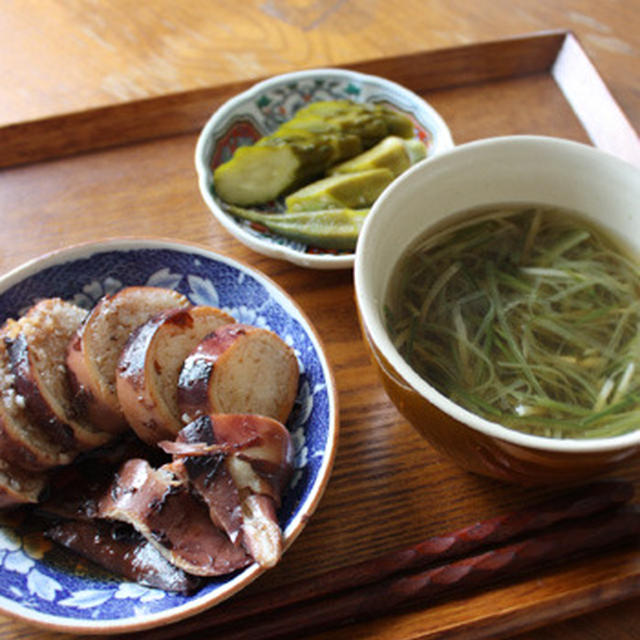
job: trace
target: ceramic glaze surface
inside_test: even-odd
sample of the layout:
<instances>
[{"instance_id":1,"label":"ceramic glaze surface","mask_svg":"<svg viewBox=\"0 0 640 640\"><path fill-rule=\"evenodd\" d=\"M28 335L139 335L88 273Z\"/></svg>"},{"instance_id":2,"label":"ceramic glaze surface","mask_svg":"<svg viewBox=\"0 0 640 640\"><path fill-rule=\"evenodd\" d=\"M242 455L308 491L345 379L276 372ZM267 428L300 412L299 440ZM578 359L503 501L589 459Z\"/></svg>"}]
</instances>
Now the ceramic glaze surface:
<instances>
[{"instance_id":1,"label":"ceramic glaze surface","mask_svg":"<svg viewBox=\"0 0 640 640\"><path fill-rule=\"evenodd\" d=\"M16 316L40 298L58 296L89 309L102 295L129 285L148 285L172 288L186 295L192 303L216 306L231 314L237 321L271 329L296 351L301 373L298 393L293 411L286 425L292 435L295 451L294 474L284 496L279 516L287 547L299 533L318 502L331 470L337 435L335 392L331 372L314 331L298 308L284 292L260 273L236 262L195 247L170 243L130 241L78 248L52 255L14 271L0 280L0 320ZM100 571L88 569L69 554L60 562L60 553L38 535L21 528L19 519L6 514L0 522L0 609L5 613L50 626L95 631L144 628L194 613L237 591L263 571L256 564L232 575L210 580L194 596L183 596L113 578Z\"/></svg>"},{"instance_id":2,"label":"ceramic glaze surface","mask_svg":"<svg viewBox=\"0 0 640 640\"><path fill-rule=\"evenodd\" d=\"M410 169L386 190L374 205L364 224L358 243L354 274L356 297L364 335L386 390L392 401L422 436L465 469L521 484L545 484L577 481L604 472L640 454L640 430L614 437L589 439L551 438L522 433L478 416L458 405L421 378L402 357L393 344L386 329L383 310L388 284L403 253L415 239L442 228L457 214L478 207L503 203L539 203L577 212L618 239L635 255L640 251L640 217L636 208L640 194L640 170L632 165L601 151L580 143L542 136L508 136L471 142L433 157Z\"/></svg>"},{"instance_id":3,"label":"ceramic glaze surface","mask_svg":"<svg viewBox=\"0 0 640 640\"><path fill-rule=\"evenodd\" d=\"M323 100L351 100L357 102L388 105L408 115L413 120L415 136L428 145L428 156L453 146L449 129L436 111L417 95L395 83L377 77L340 69L320 69L281 75L259 83L249 90L235 97L213 114L201 133L196 150L196 163L201 194L214 215L229 232L256 251L274 257L283 258L301 266L326 269L352 267L354 253L323 250L285 239L268 231L256 224L237 220L224 211L213 184L213 169L230 158L238 147L252 144L260 138L273 132L283 123L291 119L300 108L312 102ZM265 208L271 210L284 210L283 201L276 201Z\"/></svg>"}]
</instances>

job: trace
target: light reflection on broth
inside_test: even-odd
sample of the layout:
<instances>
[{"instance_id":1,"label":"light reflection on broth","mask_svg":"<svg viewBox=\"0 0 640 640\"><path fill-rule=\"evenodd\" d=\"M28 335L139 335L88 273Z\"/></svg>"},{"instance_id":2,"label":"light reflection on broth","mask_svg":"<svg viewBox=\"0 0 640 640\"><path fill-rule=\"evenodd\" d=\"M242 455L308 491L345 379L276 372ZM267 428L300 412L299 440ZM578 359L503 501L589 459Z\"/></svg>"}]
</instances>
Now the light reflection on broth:
<instances>
[{"instance_id":1,"label":"light reflection on broth","mask_svg":"<svg viewBox=\"0 0 640 640\"><path fill-rule=\"evenodd\" d=\"M405 253L395 269L385 302L386 325L399 352L418 374L444 394L471 411L509 427L537 435L561 438L611 437L632 431L640 427L640 262L618 243L575 213L536 205L506 205L463 212L453 225L417 240Z\"/></svg>"}]
</instances>

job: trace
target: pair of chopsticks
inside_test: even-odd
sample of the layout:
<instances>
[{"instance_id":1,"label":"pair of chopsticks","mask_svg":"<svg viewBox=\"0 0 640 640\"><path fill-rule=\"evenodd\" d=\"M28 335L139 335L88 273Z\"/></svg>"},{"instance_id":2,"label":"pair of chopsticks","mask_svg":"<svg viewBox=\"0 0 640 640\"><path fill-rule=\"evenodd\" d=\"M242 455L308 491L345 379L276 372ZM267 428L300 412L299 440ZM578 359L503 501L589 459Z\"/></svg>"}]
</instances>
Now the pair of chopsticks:
<instances>
[{"instance_id":1,"label":"pair of chopsticks","mask_svg":"<svg viewBox=\"0 0 640 640\"><path fill-rule=\"evenodd\" d=\"M540 569L577 556L602 550L627 540L638 542L640 534L640 511L637 506L628 504L635 492L629 482L610 480L586 485L523 510L477 523L446 535L433 537L413 546L290 584L273 591L246 597L237 597L189 620L149 632L154 639L163 640L206 630L210 634L230 640L265 640L287 636L294 637L311 630L317 631L365 618L369 619L398 609L510 578L533 569ZM131 636L140 640L145 633Z\"/></svg>"}]
</instances>

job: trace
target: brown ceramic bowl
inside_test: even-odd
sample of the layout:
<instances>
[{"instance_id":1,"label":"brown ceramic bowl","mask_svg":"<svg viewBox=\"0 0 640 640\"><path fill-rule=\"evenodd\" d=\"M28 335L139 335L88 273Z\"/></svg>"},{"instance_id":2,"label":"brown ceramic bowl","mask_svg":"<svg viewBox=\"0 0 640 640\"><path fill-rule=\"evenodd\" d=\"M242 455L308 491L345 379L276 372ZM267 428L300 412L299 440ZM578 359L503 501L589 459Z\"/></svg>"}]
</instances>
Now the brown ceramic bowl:
<instances>
[{"instance_id":1,"label":"brown ceramic bowl","mask_svg":"<svg viewBox=\"0 0 640 640\"><path fill-rule=\"evenodd\" d=\"M590 146L559 139L530 136L512 136L478 141L460 146L430 159L410 170L383 193L365 222L357 248L354 272L356 297L364 337L388 395L402 414L436 449L447 455L467 470L521 484L571 483L601 473L626 462L640 453L640 428L621 436L593 439L559 439L526 434L487 420L461 407L439 392L416 373L395 349L386 331L382 308L391 274L404 251L415 238L443 225L449 216L466 209L505 202L541 203L577 211L625 241L636 255L640 255L640 169Z\"/></svg>"}]
</instances>

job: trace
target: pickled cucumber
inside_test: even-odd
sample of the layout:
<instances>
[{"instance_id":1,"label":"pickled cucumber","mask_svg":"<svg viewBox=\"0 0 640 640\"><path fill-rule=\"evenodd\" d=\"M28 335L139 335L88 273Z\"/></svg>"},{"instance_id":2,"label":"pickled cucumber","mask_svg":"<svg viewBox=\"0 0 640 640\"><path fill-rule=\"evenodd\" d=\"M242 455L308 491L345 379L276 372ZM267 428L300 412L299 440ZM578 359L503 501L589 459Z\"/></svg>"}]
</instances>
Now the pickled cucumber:
<instances>
[{"instance_id":1,"label":"pickled cucumber","mask_svg":"<svg viewBox=\"0 0 640 640\"><path fill-rule=\"evenodd\" d=\"M421 140L414 138L405 140L405 147L408 153L411 166L417 162L426 158L427 154L427 146Z\"/></svg>"},{"instance_id":2,"label":"pickled cucumber","mask_svg":"<svg viewBox=\"0 0 640 640\"><path fill-rule=\"evenodd\" d=\"M230 160L215 169L213 177L214 187L218 196L227 203L244 206L264 204L296 189L313 179L321 177L330 166L359 154L389 135L396 135L407 138L413 136L413 123L408 117L382 105L361 104L344 100L314 102L298 111L295 117L282 125L272 134L262 138L252 146L238 149Z\"/></svg>"},{"instance_id":3,"label":"pickled cucumber","mask_svg":"<svg viewBox=\"0 0 640 640\"><path fill-rule=\"evenodd\" d=\"M274 199L280 194L303 183L308 179L313 179L323 171L325 165L324 158L330 155L328 148L320 144L314 149L308 150L305 146L284 142L278 145L264 146L257 145L237 148L232 160L219 166L214 173L214 184L217 194L226 202L241 205L250 205L266 203Z\"/></svg>"},{"instance_id":4,"label":"pickled cucumber","mask_svg":"<svg viewBox=\"0 0 640 640\"><path fill-rule=\"evenodd\" d=\"M344 250L354 250L359 233L369 209L350 209L346 208L329 210L298 212L274 213L268 213L231 205L226 208L233 215L242 219L261 224L270 231L286 238L323 249Z\"/></svg>"},{"instance_id":5,"label":"pickled cucumber","mask_svg":"<svg viewBox=\"0 0 640 640\"><path fill-rule=\"evenodd\" d=\"M388 168L378 168L364 171L334 175L311 183L290 195L285 200L285 204L288 211L307 211L342 208L360 209L370 207L382 192L391 182L395 176Z\"/></svg>"},{"instance_id":6,"label":"pickled cucumber","mask_svg":"<svg viewBox=\"0 0 640 640\"><path fill-rule=\"evenodd\" d=\"M311 103L299 112L304 116L314 115L331 121L344 128L359 127L363 130L368 129L373 130L380 125L374 123L375 118L382 117L385 124L384 129L388 132L384 135L396 135L403 138L412 138L414 133L412 120L405 115L383 104L354 103L348 100L337 100L335 101L322 101Z\"/></svg>"},{"instance_id":7,"label":"pickled cucumber","mask_svg":"<svg viewBox=\"0 0 640 640\"><path fill-rule=\"evenodd\" d=\"M359 172L375 169L384 168L392 172L395 178L416 162L426 157L427 149L421 141L416 139L404 139L397 136L389 136L368 150L350 159L331 167L328 171L329 175Z\"/></svg>"}]
</instances>

